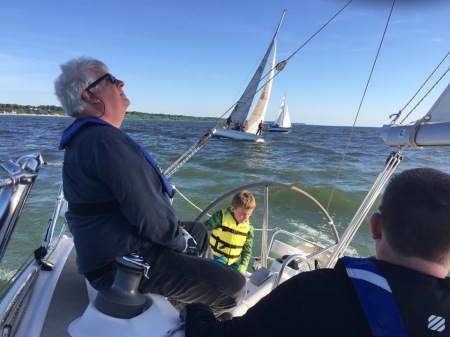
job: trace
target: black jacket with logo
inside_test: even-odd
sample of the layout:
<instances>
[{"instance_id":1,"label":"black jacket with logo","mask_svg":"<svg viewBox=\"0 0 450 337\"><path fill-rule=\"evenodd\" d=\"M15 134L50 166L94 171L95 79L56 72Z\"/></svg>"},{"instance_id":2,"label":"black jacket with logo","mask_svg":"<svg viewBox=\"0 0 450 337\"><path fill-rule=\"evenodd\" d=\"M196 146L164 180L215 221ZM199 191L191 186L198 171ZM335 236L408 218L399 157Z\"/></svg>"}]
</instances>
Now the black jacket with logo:
<instances>
[{"instance_id":1,"label":"black jacket with logo","mask_svg":"<svg viewBox=\"0 0 450 337\"><path fill-rule=\"evenodd\" d=\"M217 337L303 336L326 337L335 336L358 337L373 336L358 297L342 262L338 262L334 269L323 269L302 273L286 281L259 302L242 317L236 317L231 320L219 322L212 315L208 307L198 303L187 306L186 337L201 337L212 336ZM388 281L400 310L409 337L439 337L450 336L450 279L437 279L403 267L376 260L375 261ZM442 322L444 318L447 323L443 331L432 330L438 328L431 323L436 317Z\"/></svg>"}]
</instances>

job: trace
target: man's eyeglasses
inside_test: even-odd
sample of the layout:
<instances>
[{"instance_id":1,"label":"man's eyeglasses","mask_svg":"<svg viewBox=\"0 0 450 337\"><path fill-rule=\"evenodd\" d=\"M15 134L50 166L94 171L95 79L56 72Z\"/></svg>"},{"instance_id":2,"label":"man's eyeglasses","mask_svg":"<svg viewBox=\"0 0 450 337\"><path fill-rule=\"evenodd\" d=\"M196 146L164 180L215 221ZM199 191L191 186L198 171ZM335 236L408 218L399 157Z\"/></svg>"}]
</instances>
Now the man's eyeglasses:
<instances>
[{"instance_id":1,"label":"man's eyeglasses","mask_svg":"<svg viewBox=\"0 0 450 337\"><path fill-rule=\"evenodd\" d=\"M85 90L85 91L90 89L94 87L100 83L102 81L108 77L112 84L116 82L116 78L112 75L113 74L107 73L96 80L88 86Z\"/></svg>"}]
</instances>

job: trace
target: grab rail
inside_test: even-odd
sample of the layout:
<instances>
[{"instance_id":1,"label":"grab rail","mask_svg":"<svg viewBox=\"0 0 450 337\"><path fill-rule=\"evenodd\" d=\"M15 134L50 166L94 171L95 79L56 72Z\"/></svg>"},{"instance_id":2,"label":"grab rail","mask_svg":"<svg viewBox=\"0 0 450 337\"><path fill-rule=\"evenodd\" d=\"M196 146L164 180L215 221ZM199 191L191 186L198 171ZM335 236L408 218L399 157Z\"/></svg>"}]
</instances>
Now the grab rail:
<instances>
[{"instance_id":1,"label":"grab rail","mask_svg":"<svg viewBox=\"0 0 450 337\"><path fill-rule=\"evenodd\" d=\"M10 238L25 204L38 173L39 169L44 162L40 154L33 154L20 157L16 162L9 160L0 160L0 166L6 174L0 181L0 262L3 257Z\"/></svg>"}]
</instances>

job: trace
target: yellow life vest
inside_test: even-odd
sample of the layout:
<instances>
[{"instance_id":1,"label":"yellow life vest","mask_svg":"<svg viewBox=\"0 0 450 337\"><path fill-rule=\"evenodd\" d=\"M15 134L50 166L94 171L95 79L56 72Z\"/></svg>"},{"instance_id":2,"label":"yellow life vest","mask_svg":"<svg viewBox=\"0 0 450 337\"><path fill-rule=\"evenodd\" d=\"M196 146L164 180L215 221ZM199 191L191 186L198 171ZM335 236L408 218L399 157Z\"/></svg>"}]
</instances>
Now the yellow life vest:
<instances>
[{"instance_id":1,"label":"yellow life vest","mask_svg":"<svg viewBox=\"0 0 450 337\"><path fill-rule=\"evenodd\" d=\"M247 239L248 233L250 228L250 224L248 220L240 224L235 220L231 212L227 210L228 211L222 211L222 225L212 230L210 238L210 242L213 253L213 255L221 258L226 261L227 265L231 265L239 261L242 253L243 247Z\"/></svg>"}]
</instances>

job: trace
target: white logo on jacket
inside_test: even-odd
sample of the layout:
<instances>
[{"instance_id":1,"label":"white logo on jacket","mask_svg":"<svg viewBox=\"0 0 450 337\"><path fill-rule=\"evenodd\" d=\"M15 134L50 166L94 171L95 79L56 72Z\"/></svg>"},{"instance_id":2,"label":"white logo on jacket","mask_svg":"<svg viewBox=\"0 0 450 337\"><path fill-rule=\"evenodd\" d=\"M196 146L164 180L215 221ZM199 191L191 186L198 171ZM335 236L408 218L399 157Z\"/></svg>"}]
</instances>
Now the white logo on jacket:
<instances>
[{"instance_id":1,"label":"white logo on jacket","mask_svg":"<svg viewBox=\"0 0 450 337\"><path fill-rule=\"evenodd\" d=\"M428 328L431 330L441 332L445 330L445 318L439 316L431 315L428 319Z\"/></svg>"}]
</instances>

